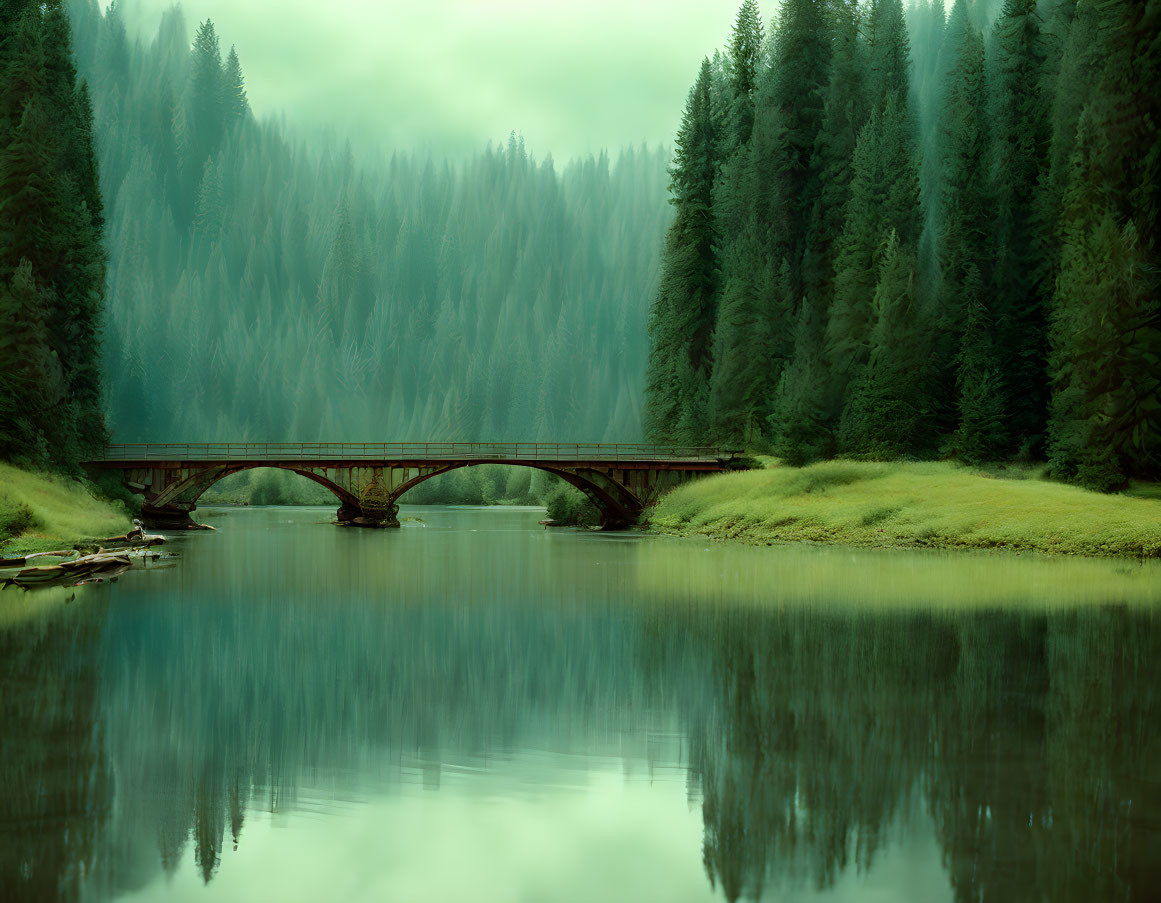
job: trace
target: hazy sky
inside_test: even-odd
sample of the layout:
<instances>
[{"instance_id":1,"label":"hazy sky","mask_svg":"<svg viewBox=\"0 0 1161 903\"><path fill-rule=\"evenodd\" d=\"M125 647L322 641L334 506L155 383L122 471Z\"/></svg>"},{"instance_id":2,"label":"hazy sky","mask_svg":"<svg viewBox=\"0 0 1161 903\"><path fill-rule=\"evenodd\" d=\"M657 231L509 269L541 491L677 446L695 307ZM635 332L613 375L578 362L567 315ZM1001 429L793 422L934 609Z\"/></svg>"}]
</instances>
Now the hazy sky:
<instances>
[{"instance_id":1,"label":"hazy sky","mask_svg":"<svg viewBox=\"0 0 1161 903\"><path fill-rule=\"evenodd\" d=\"M358 141L455 153L476 150L516 129L537 158L550 153L561 162L576 154L642 142L670 144L700 59L726 43L739 0L347 0L187 0L183 5L190 30L207 17L215 22L225 53L231 43L237 44L253 108L260 117L283 109L294 123L329 125ZM136 21L152 36L168 0L121 0L131 29ZM762 11L767 17L776 4L769 0Z\"/></svg>"}]
</instances>

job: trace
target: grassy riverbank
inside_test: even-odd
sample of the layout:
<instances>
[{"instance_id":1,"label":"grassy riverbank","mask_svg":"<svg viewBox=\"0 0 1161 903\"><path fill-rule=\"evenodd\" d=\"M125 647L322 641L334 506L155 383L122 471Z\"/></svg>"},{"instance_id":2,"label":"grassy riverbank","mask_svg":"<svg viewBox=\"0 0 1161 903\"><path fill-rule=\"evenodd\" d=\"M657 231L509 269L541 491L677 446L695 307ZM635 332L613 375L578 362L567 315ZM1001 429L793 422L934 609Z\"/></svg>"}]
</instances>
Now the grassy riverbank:
<instances>
[{"instance_id":1,"label":"grassy riverbank","mask_svg":"<svg viewBox=\"0 0 1161 903\"><path fill-rule=\"evenodd\" d=\"M681 486L662 498L649 519L653 530L680 535L699 535L758 544L805 541L872 547L1001 548L1063 554L1161 558L1161 498L1155 487L1143 487L1132 495L1104 495L1041 479L998 476L947 463L874 463L833 461L802 468L776 467L710 477Z\"/></svg>"},{"instance_id":2,"label":"grassy riverbank","mask_svg":"<svg viewBox=\"0 0 1161 903\"><path fill-rule=\"evenodd\" d=\"M28 471L0 462L0 555L10 557L25 552L82 546L94 540L125 533L132 525L132 517L123 502L100 499L87 484L65 476Z\"/></svg>"}]
</instances>

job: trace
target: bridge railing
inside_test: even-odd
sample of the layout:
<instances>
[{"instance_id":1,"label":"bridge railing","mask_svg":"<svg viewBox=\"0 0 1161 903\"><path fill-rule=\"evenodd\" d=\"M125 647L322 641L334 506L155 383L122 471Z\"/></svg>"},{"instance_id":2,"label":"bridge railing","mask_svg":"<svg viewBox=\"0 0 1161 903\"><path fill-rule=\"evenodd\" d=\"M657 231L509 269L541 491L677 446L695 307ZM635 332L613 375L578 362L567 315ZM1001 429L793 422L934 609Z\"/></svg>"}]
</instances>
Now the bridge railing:
<instances>
[{"instance_id":1,"label":"bridge railing","mask_svg":"<svg viewBox=\"0 0 1161 903\"><path fill-rule=\"evenodd\" d=\"M170 443L118 444L108 446L103 461L251 461L438 460L492 459L510 461L615 461L619 460L708 461L729 457L731 453L711 446L672 446L656 444L596 443L481 443L457 442L344 443Z\"/></svg>"}]
</instances>

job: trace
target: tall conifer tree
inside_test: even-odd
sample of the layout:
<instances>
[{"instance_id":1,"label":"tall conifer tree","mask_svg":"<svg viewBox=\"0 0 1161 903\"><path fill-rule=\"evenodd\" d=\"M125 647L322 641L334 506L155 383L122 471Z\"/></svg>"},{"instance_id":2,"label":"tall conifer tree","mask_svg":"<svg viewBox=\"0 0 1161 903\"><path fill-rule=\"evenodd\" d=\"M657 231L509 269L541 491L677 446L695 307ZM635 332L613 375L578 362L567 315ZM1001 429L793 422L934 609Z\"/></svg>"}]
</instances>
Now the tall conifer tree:
<instances>
[{"instance_id":1,"label":"tall conifer tree","mask_svg":"<svg viewBox=\"0 0 1161 903\"><path fill-rule=\"evenodd\" d=\"M989 84L992 93L991 120L993 124L994 242L991 288L995 303L998 352L1005 362L1006 392L1011 413L1012 448L1035 454L1042 448L1048 394L1044 293L1046 257L1043 236L1047 224L1040 220L1039 186L1044 175L1048 142L1048 100L1044 90L1046 50L1035 0L1007 0L994 29L995 70Z\"/></svg>"},{"instance_id":2,"label":"tall conifer tree","mask_svg":"<svg viewBox=\"0 0 1161 903\"><path fill-rule=\"evenodd\" d=\"M941 175L937 248L941 275L934 314L934 427L943 435L951 434L962 420L960 441L972 450L972 458L996 460L1004 455L1004 447L987 445L999 435L989 425L986 436L973 432L978 424L991 424L989 416L971 409L978 403L993 404L978 391L980 377L973 375L967 382L956 374L957 366L966 366L975 374L991 374L992 343L989 334L995 320L977 283L990 273L990 211L987 174L987 152L988 144L984 47L982 35L967 21L958 39L959 53L949 74L948 88L938 132L938 154ZM969 314L972 318L972 330L964 331ZM969 386L969 396L960 397L965 384ZM1002 385L991 388L1002 394Z\"/></svg>"},{"instance_id":3,"label":"tall conifer tree","mask_svg":"<svg viewBox=\"0 0 1161 903\"><path fill-rule=\"evenodd\" d=\"M670 189L676 214L665 243L659 292L650 317L651 348L647 378L647 432L657 440L693 441L702 438L708 426L706 419L712 362L712 340L717 311L718 272L717 245L712 199L719 163L719 138L712 101L712 75L709 59L704 60L689 96L677 138Z\"/></svg>"},{"instance_id":4,"label":"tall conifer tree","mask_svg":"<svg viewBox=\"0 0 1161 903\"><path fill-rule=\"evenodd\" d=\"M100 358L105 261L101 237L103 221L92 135L92 115L85 86L77 84L68 23L58 2L10 6L0 23L0 219L0 284L7 283L4 316L11 334L22 338L4 345L0 369L18 375L5 381L5 392L23 394L0 401L0 410L11 411L15 400L23 426L0 425L0 432L9 437L6 454L70 467L106 442L101 385ZM40 387L30 384L31 373L39 373L46 382Z\"/></svg>"}]
</instances>

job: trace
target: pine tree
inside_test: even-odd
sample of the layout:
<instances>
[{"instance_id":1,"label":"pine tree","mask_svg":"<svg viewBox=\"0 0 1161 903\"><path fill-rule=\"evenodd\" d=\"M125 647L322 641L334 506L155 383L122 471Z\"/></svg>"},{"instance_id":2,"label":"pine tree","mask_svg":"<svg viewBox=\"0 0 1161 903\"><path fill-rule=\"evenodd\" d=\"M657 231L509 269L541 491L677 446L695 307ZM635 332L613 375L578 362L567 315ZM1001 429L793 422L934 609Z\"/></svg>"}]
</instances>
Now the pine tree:
<instances>
[{"instance_id":1,"label":"pine tree","mask_svg":"<svg viewBox=\"0 0 1161 903\"><path fill-rule=\"evenodd\" d=\"M0 65L3 74L0 103L0 280L9 281L9 317L33 317L36 321L11 325L13 335L20 335L33 372L59 374L60 397L43 410L38 427L21 432L22 442L49 443L34 456L68 466L106 441L100 373L101 326L106 262L101 239L103 220L92 134L92 113L84 83L78 87L67 20L58 2L40 5L26 5L0 41ZM44 393L16 377L14 382L30 400L57 394L55 378L47 375Z\"/></svg>"},{"instance_id":2,"label":"pine tree","mask_svg":"<svg viewBox=\"0 0 1161 903\"><path fill-rule=\"evenodd\" d=\"M839 451L882 459L924 451L930 442L925 430L926 408L924 371L927 357L926 341L914 289L916 263L913 251L902 245L896 232L892 230L882 248L877 282L872 301L873 326L869 334L867 363L857 380L850 386L842 414L839 431Z\"/></svg>"},{"instance_id":3,"label":"pine tree","mask_svg":"<svg viewBox=\"0 0 1161 903\"><path fill-rule=\"evenodd\" d=\"M971 464L1002 460L1005 455L1009 432L1006 421L1006 404L1002 369L995 350L992 318L984 301L985 281L974 263L969 263L959 285L957 301L962 310L961 344L955 367L958 395L959 428L954 441L962 458Z\"/></svg>"},{"instance_id":4,"label":"pine tree","mask_svg":"<svg viewBox=\"0 0 1161 903\"><path fill-rule=\"evenodd\" d=\"M856 0L836 0L831 6L830 30L832 37L833 55L824 108L823 122L815 142L811 166L818 174L820 189L811 214L806 254L803 265L804 293L821 299L821 312L825 315L829 310L834 270L834 246L842 231L849 192L853 160L857 139L868 115L867 100L864 85L864 48L859 39L860 11Z\"/></svg>"},{"instance_id":5,"label":"pine tree","mask_svg":"<svg viewBox=\"0 0 1161 903\"><path fill-rule=\"evenodd\" d=\"M231 46L227 59L222 79L222 84L224 95L224 102L227 120L241 120L249 113L249 105L239 57L234 46Z\"/></svg>"},{"instance_id":6,"label":"pine tree","mask_svg":"<svg viewBox=\"0 0 1161 903\"><path fill-rule=\"evenodd\" d=\"M822 127L831 60L830 44L822 0L789 0L781 6L774 36L772 64L762 81L757 102L755 130L750 152L754 174L752 186L756 217L770 240L766 252L773 261L788 260L791 272L785 289L795 301L795 312L802 293L802 265L810 219L820 188L818 173L814 165L814 150ZM792 321L776 326L790 333Z\"/></svg>"},{"instance_id":7,"label":"pine tree","mask_svg":"<svg viewBox=\"0 0 1161 903\"><path fill-rule=\"evenodd\" d=\"M195 206L194 221L194 233L203 244L203 249L216 242L220 237L225 217L225 205L222 168L220 156L211 156L205 161L202 177L199 183Z\"/></svg>"},{"instance_id":8,"label":"pine tree","mask_svg":"<svg viewBox=\"0 0 1161 903\"><path fill-rule=\"evenodd\" d=\"M762 57L764 36L761 17L756 0L744 0L737 15L730 43L730 83L732 90L732 101L730 113L730 139L735 147L740 147L748 143L753 126L754 112L753 94L757 83Z\"/></svg>"},{"instance_id":9,"label":"pine tree","mask_svg":"<svg viewBox=\"0 0 1161 903\"><path fill-rule=\"evenodd\" d=\"M882 109L891 98L911 122L909 107L910 89L910 44L902 0L872 0L868 16L868 93L877 108Z\"/></svg>"},{"instance_id":10,"label":"pine tree","mask_svg":"<svg viewBox=\"0 0 1161 903\"><path fill-rule=\"evenodd\" d=\"M731 442L759 442L770 412L779 375L792 350L793 323L802 292L802 267L808 222L820 186L812 166L813 149L821 124L830 55L822 4L819 0L795 0L781 7L770 64L757 78L753 133L748 144L726 165L715 199L715 212L723 238L722 305L714 357L728 362L724 371L715 374L711 397L717 431Z\"/></svg>"},{"instance_id":11,"label":"pine tree","mask_svg":"<svg viewBox=\"0 0 1161 903\"><path fill-rule=\"evenodd\" d=\"M972 308L985 303L982 291L968 291L967 280L983 278L989 270L989 249L988 244L990 208L987 190L987 136L983 38L970 23L964 23L957 57L949 74L948 89L938 131L938 156L941 176L937 246L940 280L934 317L934 428L943 436L955 431L962 404L957 398L964 380L956 376L957 359L962 361L965 321L970 309L976 328L991 328L992 316ZM967 382L976 387L979 381L974 377Z\"/></svg>"},{"instance_id":12,"label":"pine tree","mask_svg":"<svg viewBox=\"0 0 1161 903\"><path fill-rule=\"evenodd\" d=\"M1154 290L1156 279L1132 221L1121 227L1109 205L1101 179L1101 158L1108 149L1095 127L1096 111L1085 111L1080 120L1072 175L1065 203L1064 238L1052 320L1052 369L1055 381L1050 430L1050 461L1056 474L1095 489L1108 490L1122 486L1130 476L1153 476L1161 470L1161 304Z\"/></svg>"},{"instance_id":13,"label":"pine tree","mask_svg":"<svg viewBox=\"0 0 1161 903\"><path fill-rule=\"evenodd\" d=\"M834 447L831 415L836 404L827 396L831 383L824 348L826 320L824 302L816 293L808 293L801 306L795 327L793 356L783 371L776 390L773 412L768 419L774 453L790 466L800 466L833 453Z\"/></svg>"},{"instance_id":14,"label":"pine tree","mask_svg":"<svg viewBox=\"0 0 1161 903\"><path fill-rule=\"evenodd\" d=\"M189 139L187 147L187 158L184 162L185 174L192 197L196 198L196 191L207 159L217 151L225 128L227 108L219 40L212 22L208 19L198 28L192 48L191 75L189 86Z\"/></svg>"},{"instance_id":15,"label":"pine tree","mask_svg":"<svg viewBox=\"0 0 1161 903\"><path fill-rule=\"evenodd\" d=\"M827 330L827 354L839 396L852 379L858 379L869 358L874 289L880 275L881 255L887 238L893 231L899 244L914 249L920 222L918 182L907 107L891 94L882 109L875 109L859 136L853 163L851 187L843 231L836 248L833 304Z\"/></svg>"},{"instance_id":16,"label":"pine tree","mask_svg":"<svg viewBox=\"0 0 1161 903\"><path fill-rule=\"evenodd\" d=\"M26 259L20 262L10 279L0 285L0 458L46 465L54 459L51 443L61 440L61 413L66 391L60 361L49 346L46 324L47 315L54 303L46 291L36 285L30 262Z\"/></svg>"},{"instance_id":17,"label":"pine tree","mask_svg":"<svg viewBox=\"0 0 1161 903\"><path fill-rule=\"evenodd\" d=\"M714 366L710 397L710 406L716 439L729 445L751 448L760 445L781 362L788 354L787 344L772 333L777 329L783 329L790 316L784 282L788 272L786 264L780 274L770 274L755 222L751 220L731 249L725 270L732 275L724 289L715 333Z\"/></svg>"},{"instance_id":18,"label":"pine tree","mask_svg":"<svg viewBox=\"0 0 1161 903\"><path fill-rule=\"evenodd\" d=\"M990 116L993 124L994 260L991 288L995 303L998 353L1005 362L1006 392L1011 407L1012 446L1034 454L1042 447L1048 394L1044 292L1046 256L1042 236L1047 225L1039 220L1040 203L1039 186L1044 174L1049 137L1044 65L1046 52L1034 0L1007 0L995 28L996 63L994 76L989 83L992 93Z\"/></svg>"},{"instance_id":19,"label":"pine tree","mask_svg":"<svg viewBox=\"0 0 1161 903\"><path fill-rule=\"evenodd\" d=\"M677 213L666 240L659 291L651 313L649 332L652 340L647 378L647 432L657 441L698 439L708 426L704 416L691 416L696 408L704 413L712 367L712 337L717 311L718 270L712 196L719 163L719 141L711 99L711 66L705 58L690 93L677 138L670 189Z\"/></svg>"}]
</instances>

